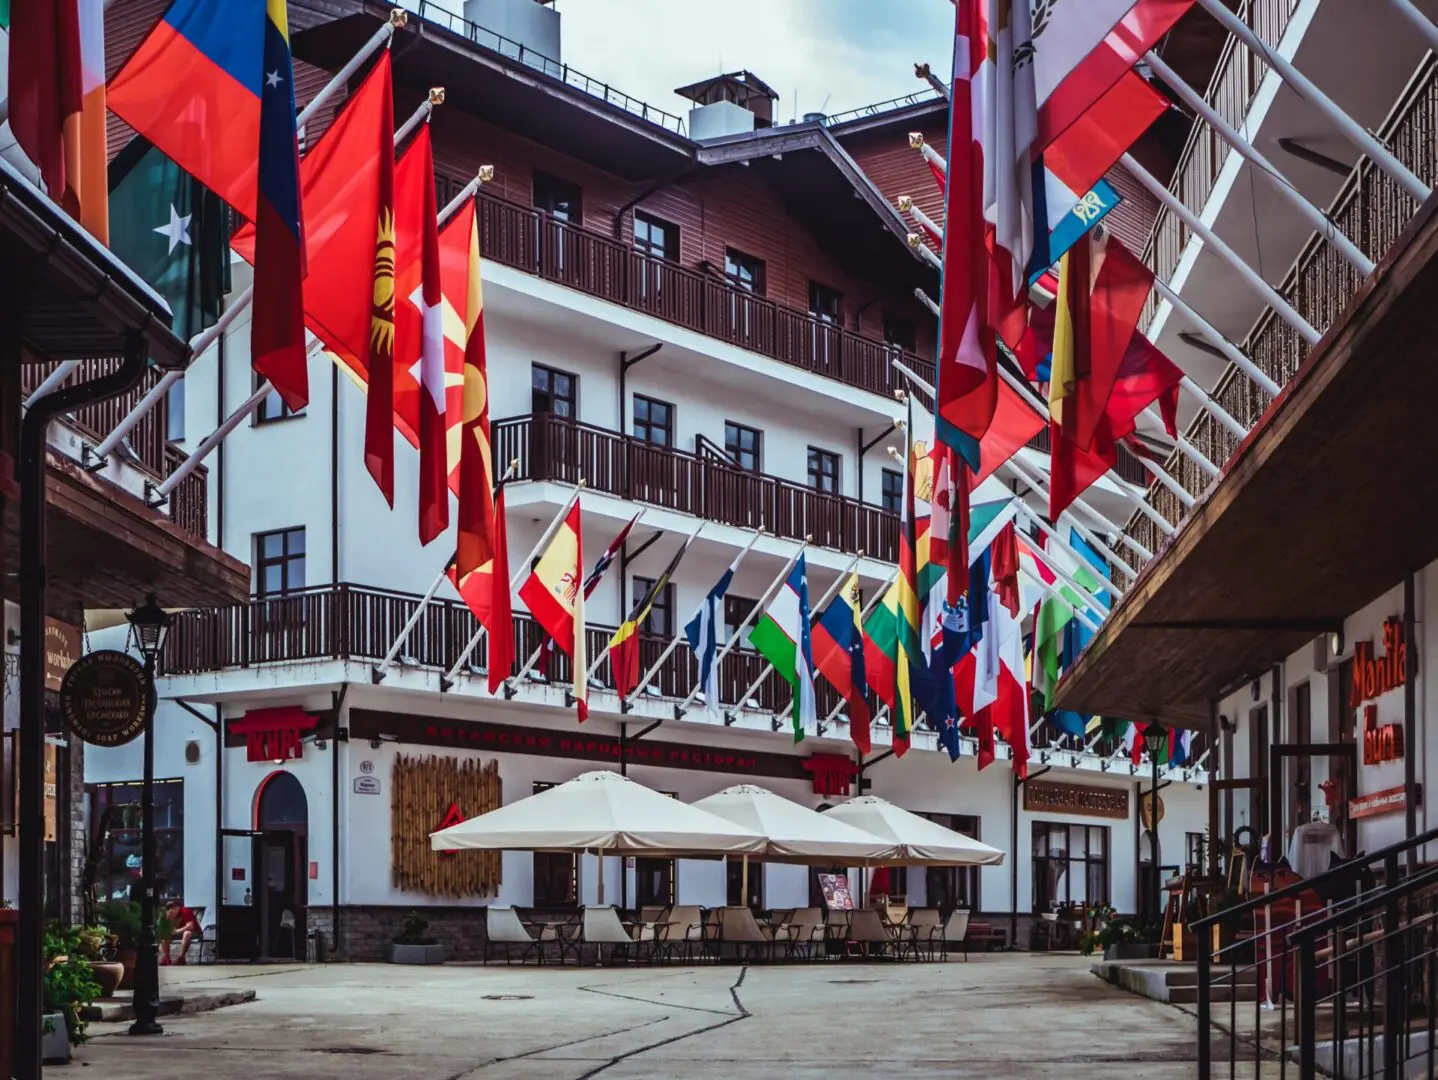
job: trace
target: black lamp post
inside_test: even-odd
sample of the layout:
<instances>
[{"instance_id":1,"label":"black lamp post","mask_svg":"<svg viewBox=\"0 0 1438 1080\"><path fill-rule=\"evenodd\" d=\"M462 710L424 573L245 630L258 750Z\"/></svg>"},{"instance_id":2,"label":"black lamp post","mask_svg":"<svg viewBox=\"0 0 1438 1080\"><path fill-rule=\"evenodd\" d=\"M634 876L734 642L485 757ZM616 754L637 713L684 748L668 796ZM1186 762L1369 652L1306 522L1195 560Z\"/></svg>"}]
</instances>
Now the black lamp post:
<instances>
[{"instance_id":1,"label":"black lamp post","mask_svg":"<svg viewBox=\"0 0 1438 1080\"><path fill-rule=\"evenodd\" d=\"M1143 735L1152 766L1150 814L1151 850L1153 873L1153 906L1154 918L1162 923L1162 885L1160 865L1159 822L1159 798L1158 789L1160 773L1159 757L1169 740L1169 730L1154 721L1146 726ZM1162 945L1160 941L1159 946L1161 955Z\"/></svg>"},{"instance_id":2,"label":"black lamp post","mask_svg":"<svg viewBox=\"0 0 1438 1080\"><path fill-rule=\"evenodd\" d=\"M127 615L131 630L131 642L141 653L146 679L146 714L143 736L142 835L142 885L140 931L133 997L135 1020L129 1029L131 1035L161 1034L164 1030L158 1022L158 948L155 936L156 905L155 888L156 853L153 816L154 768L155 673L157 661L164 644L171 618L157 603L155 594L148 594L144 604Z\"/></svg>"}]
</instances>

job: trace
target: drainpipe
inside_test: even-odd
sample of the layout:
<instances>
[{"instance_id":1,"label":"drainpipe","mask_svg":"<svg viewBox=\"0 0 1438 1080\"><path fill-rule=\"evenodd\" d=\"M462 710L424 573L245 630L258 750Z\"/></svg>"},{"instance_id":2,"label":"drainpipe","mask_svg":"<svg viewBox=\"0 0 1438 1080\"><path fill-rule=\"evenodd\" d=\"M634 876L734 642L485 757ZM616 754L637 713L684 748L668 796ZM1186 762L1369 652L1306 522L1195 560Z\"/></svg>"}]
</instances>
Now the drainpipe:
<instances>
[{"instance_id":1,"label":"drainpipe","mask_svg":"<svg viewBox=\"0 0 1438 1080\"><path fill-rule=\"evenodd\" d=\"M332 898L332 917L333 953L339 955L341 918L340 897L340 745L342 732L341 719L350 684L346 681L333 699L331 751L332 757ZM348 742L348 728L343 730L343 741Z\"/></svg>"},{"instance_id":2,"label":"drainpipe","mask_svg":"<svg viewBox=\"0 0 1438 1080\"><path fill-rule=\"evenodd\" d=\"M1270 673L1270 702L1269 747L1271 774L1269 784L1270 790L1265 824L1270 840L1271 857L1276 861L1280 852L1286 851L1286 838L1284 817L1285 793L1284 775L1288 767L1288 757L1274 757L1270 748L1284 740L1282 710L1285 666L1281 662L1273 664Z\"/></svg>"},{"instance_id":3,"label":"drainpipe","mask_svg":"<svg viewBox=\"0 0 1438 1080\"><path fill-rule=\"evenodd\" d=\"M338 365L334 363L331 367L332 372L331 445L330 452L331 462L331 556L332 582L337 588L340 583L340 558L338 512L339 508L339 477L338 472L339 450L339 382Z\"/></svg>"},{"instance_id":4,"label":"drainpipe","mask_svg":"<svg viewBox=\"0 0 1438 1080\"><path fill-rule=\"evenodd\" d=\"M216 512L215 546L222 551L226 550L225 545L224 520L224 485L226 441L222 440L216 448L215 478ZM225 407L226 347L227 333L220 333L217 342L217 416L223 418L228 414Z\"/></svg>"},{"instance_id":5,"label":"drainpipe","mask_svg":"<svg viewBox=\"0 0 1438 1080\"><path fill-rule=\"evenodd\" d=\"M1416 575L1411 573L1405 579L1403 588L1404 630L1404 740L1405 836L1410 839L1417 834L1417 798L1416 775L1417 729L1417 697L1416 692L1417 664ZM1417 847L1410 847L1406 856L1409 874L1417 871Z\"/></svg>"},{"instance_id":6,"label":"drainpipe","mask_svg":"<svg viewBox=\"0 0 1438 1080\"><path fill-rule=\"evenodd\" d=\"M1018 818L1019 814L1019 792L1022 783L1016 773L1011 773L1012 778L1011 811L1011 913L1009 941L1011 947L1017 949L1018 865L1017 857L1019 838Z\"/></svg>"}]
</instances>

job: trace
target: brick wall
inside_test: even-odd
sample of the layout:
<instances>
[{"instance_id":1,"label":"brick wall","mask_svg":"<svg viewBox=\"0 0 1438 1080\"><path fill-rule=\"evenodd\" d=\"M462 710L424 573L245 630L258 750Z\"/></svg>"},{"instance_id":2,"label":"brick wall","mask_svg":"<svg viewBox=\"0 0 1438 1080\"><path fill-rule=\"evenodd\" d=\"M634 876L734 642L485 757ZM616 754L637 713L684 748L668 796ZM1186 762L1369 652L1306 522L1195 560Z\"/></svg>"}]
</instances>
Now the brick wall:
<instances>
[{"instance_id":1,"label":"brick wall","mask_svg":"<svg viewBox=\"0 0 1438 1080\"><path fill-rule=\"evenodd\" d=\"M307 912L308 928L322 931L330 943L330 959L358 962L384 961L386 947L400 932L406 913L416 909L429 924L428 933L446 947L450 960L480 960L485 936L485 909L476 907L344 906L339 909L338 943L336 947L335 912L332 908L310 907Z\"/></svg>"}]
</instances>

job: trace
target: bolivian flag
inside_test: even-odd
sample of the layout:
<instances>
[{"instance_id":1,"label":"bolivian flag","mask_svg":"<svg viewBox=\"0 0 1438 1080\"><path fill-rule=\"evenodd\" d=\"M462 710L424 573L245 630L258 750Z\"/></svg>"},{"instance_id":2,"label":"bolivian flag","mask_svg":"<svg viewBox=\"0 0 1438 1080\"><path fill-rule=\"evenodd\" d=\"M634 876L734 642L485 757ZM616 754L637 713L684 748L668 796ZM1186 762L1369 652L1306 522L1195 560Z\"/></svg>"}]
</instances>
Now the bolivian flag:
<instances>
[{"instance_id":1,"label":"bolivian flag","mask_svg":"<svg viewBox=\"0 0 1438 1080\"><path fill-rule=\"evenodd\" d=\"M587 717L587 654L585 646L585 617L582 584L583 577L582 522L580 505L577 499L563 524L551 539L518 592L533 616L559 649L571 658L573 673L572 693L575 700L578 719L582 723Z\"/></svg>"}]
</instances>

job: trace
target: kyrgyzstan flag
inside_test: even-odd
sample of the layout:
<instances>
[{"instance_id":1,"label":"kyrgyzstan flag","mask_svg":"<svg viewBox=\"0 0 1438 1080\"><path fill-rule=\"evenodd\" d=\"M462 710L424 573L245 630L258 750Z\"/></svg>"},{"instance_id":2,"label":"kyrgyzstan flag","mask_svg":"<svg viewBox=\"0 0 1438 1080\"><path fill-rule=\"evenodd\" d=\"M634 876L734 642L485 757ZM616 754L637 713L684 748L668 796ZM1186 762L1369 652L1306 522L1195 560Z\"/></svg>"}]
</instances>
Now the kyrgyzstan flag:
<instances>
[{"instance_id":1,"label":"kyrgyzstan flag","mask_svg":"<svg viewBox=\"0 0 1438 1080\"><path fill-rule=\"evenodd\" d=\"M583 573L582 520L580 502L576 499L563 524L552 537L519 590L519 595L535 619L559 649L570 657L573 671L572 693L580 723L587 718L587 658L584 592L582 588Z\"/></svg>"},{"instance_id":2,"label":"kyrgyzstan flag","mask_svg":"<svg viewBox=\"0 0 1438 1080\"><path fill-rule=\"evenodd\" d=\"M426 545L447 528L449 521L444 318L440 249L430 129L426 123L395 168L395 204L397 244L395 323L395 418L401 416L400 383L403 371L407 402L413 402L419 453L419 539ZM419 373L417 393L408 392L417 366Z\"/></svg>"},{"instance_id":3,"label":"kyrgyzstan flag","mask_svg":"<svg viewBox=\"0 0 1438 1080\"><path fill-rule=\"evenodd\" d=\"M514 638L503 482L494 493L495 513L493 539L494 544L493 557L468 575L458 575L456 561L452 559L447 572L461 597L488 633L488 690L494 696L513 669L516 651Z\"/></svg>"}]
</instances>

